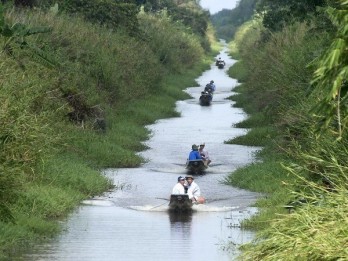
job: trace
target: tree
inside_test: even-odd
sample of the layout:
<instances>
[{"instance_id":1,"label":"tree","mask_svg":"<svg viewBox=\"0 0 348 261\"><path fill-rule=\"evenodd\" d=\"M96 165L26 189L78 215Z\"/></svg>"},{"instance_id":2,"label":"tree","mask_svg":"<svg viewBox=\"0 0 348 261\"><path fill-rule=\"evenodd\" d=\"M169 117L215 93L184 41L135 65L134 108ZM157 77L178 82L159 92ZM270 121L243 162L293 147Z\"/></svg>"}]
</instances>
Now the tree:
<instances>
[{"instance_id":1,"label":"tree","mask_svg":"<svg viewBox=\"0 0 348 261\"><path fill-rule=\"evenodd\" d=\"M245 22L251 19L255 11L255 7L257 0L241 0L235 8L231 10L224 9L216 14L212 15L211 19L213 24L216 29L217 36L224 39L229 40L233 38L236 31L238 27L242 25Z\"/></svg>"},{"instance_id":2,"label":"tree","mask_svg":"<svg viewBox=\"0 0 348 261\"><path fill-rule=\"evenodd\" d=\"M263 17L263 23L264 27L269 29L272 31L278 31L282 29L285 25L290 24L297 21L302 22L311 18L311 16L315 16L318 15L317 7L322 7L326 5L326 0L304 0L300 1L296 0L286 0L288 1L280 0L261 0L257 8L257 12Z\"/></svg>"}]
</instances>

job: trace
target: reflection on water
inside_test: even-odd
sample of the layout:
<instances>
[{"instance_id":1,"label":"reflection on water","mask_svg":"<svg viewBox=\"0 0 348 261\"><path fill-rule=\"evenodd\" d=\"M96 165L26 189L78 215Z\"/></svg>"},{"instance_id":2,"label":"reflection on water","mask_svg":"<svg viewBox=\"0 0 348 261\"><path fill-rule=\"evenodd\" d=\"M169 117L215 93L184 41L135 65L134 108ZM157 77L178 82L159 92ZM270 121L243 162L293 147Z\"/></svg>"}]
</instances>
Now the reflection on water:
<instances>
[{"instance_id":1,"label":"reflection on water","mask_svg":"<svg viewBox=\"0 0 348 261\"><path fill-rule=\"evenodd\" d=\"M225 99L234 93L230 92L237 84L236 80L229 78L225 73L235 61L227 56L227 48L218 55L226 62L225 70L220 70L214 65L197 79L199 87L190 87L186 91L192 95L192 99L177 102L177 109L182 117L160 120L148 127L154 135L145 143L150 149L139 154L149 161L140 168L132 169L108 169L102 173L109 177L119 189L111 192L101 197L83 201L81 207L68 218L64 232L55 239L36 246L28 253L20 254L12 260L47 260L68 261L72 260L95 261L111 261L115 260L134 261L145 261L162 260L175 261L183 259L187 261L223 261L232 260L238 252L225 250L231 247L252 240L253 233L240 228L240 222L254 213L255 209L248 207L257 199L258 194L222 184L227 174L239 167L251 163L254 159L254 152L260 148L224 144L226 140L245 134L247 130L233 128L234 124L245 119L246 115L242 110L232 107L232 102ZM168 206L170 193L178 177L186 174L185 163L192 144L204 142L213 162L204 175L194 177L208 203L202 205L193 205L193 213L169 213ZM211 80L215 81L217 88L211 107L200 106L198 100L201 90Z\"/></svg>"},{"instance_id":2,"label":"reflection on water","mask_svg":"<svg viewBox=\"0 0 348 261\"><path fill-rule=\"evenodd\" d=\"M177 224L189 223L193 220L192 219L193 212L187 212L181 213L168 211L169 215L170 222L173 228Z\"/></svg>"}]
</instances>

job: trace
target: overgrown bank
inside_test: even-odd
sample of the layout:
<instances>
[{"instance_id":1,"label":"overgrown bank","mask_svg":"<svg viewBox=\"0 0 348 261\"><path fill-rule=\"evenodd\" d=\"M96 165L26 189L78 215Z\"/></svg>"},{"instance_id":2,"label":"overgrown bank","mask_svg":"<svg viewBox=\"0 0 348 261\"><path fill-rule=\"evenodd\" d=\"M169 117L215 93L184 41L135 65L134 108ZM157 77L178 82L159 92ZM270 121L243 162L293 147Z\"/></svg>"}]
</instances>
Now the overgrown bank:
<instances>
[{"instance_id":1,"label":"overgrown bank","mask_svg":"<svg viewBox=\"0 0 348 261\"><path fill-rule=\"evenodd\" d=\"M276 31L271 31L262 24L262 20L256 19L249 22L240 28L231 47L235 51L232 55L240 60L230 70L231 76L240 80L242 84L234 90L239 93L231 98L251 116L237 126L251 129L247 135L227 142L245 145L262 146L265 148L256 155L261 161L236 171L226 179L227 183L254 191L265 193L265 197L259 200L255 205L260 208L260 213L244 225L258 230L258 235L253 242L242 247L244 253L240 256L240 260L344 260L348 258L347 245L347 219L348 207L347 202L348 175L346 119L348 114L346 109L347 69L347 33L348 5L341 0L341 5L337 3L327 7L326 11L310 22L300 22L292 23Z\"/></svg>"},{"instance_id":2,"label":"overgrown bank","mask_svg":"<svg viewBox=\"0 0 348 261\"><path fill-rule=\"evenodd\" d=\"M140 22L139 35L131 36L123 30L116 31L87 22L77 16L70 16L51 11L16 9L9 8L5 13L4 19L0 19L0 43L2 47L0 54L0 98L1 104L0 149L0 256L11 256L11 252L26 247L32 241L54 235L59 232L58 220L65 217L67 213L77 206L82 199L102 193L113 186L98 170L107 167L136 167L144 161L134 153L145 149L141 142L147 139L149 134L144 126L160 118L176 116L174 109L175 101L188 97L181 89L197 84L193 81L211 62L203 60L207 52L203 39L181 23L175 22L163 11L156 15L140 12L138 16Z\"/></svg>"}]
</instances>

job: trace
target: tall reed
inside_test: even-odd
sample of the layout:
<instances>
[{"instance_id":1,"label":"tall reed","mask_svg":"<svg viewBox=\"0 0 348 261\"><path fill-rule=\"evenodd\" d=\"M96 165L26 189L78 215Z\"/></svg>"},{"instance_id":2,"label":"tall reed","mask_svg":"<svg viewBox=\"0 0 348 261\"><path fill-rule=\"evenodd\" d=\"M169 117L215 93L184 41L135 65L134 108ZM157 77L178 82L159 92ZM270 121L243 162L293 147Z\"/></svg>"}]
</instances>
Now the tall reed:
<instances>
[{"instance_id":1,"label":"tall reed","mask_svg":"<svg viewBox=\"0 0 348 261\"><path fill-rule=\"evenodd\" d=\"M318 119L309 112L317 100L323 98L321 93L309 96L312 89L311 82L314 68L307 65L328 48L331 33L314 24L294 24L275 34L259 34L259 38L249 37L254 45L239 44L239 55L248 73L245 81L240 87L240 93L236 98L238 105L249 108L250 118L240 126L258 127L260 117L267 119L260 126L271 126L275 130L266 142L264 150L258 154L261 161L241 169L230 175L227 181L232 184L263 193L265 196L256 203L261 212L243 225L259 228L257 237L253 242L242 247L244 253L240 256L240 260L344 260L348 258L346 248L347 244L345 215L347 210L346 201L347 185L346 136L337 142L331 128L320 133L314 131ZM257 128L253 135L237 142L247 143L257 135Z\"/></svg>"}]
</instances>

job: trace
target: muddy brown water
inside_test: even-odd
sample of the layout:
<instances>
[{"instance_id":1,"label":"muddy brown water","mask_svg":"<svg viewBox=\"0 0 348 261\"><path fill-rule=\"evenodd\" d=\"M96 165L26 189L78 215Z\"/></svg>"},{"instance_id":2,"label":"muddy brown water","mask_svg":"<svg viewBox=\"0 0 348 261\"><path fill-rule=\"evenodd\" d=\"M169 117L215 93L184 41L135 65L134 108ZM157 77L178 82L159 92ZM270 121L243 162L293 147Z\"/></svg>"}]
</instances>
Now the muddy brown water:
<instances>
[{"instance_id":1,"label":"muddy brown water","mask_svg":"<svg viewBox=\"0 0 348 261\"><path fill-rule=\"evenodd\" d=\"M146 143L150 149L140 153L148 162L139 168L131 169L108 169L102 172L112 179L119 189L108 193L101 197L83 201L78 209L62 224L64 231L57 237L35 247L28 252L20 255L16 260L99 261L123 260L128 261L175 261L179 260L194 261L215 261L234 260L239 252L232 246L248 242L254 237L254 233L240 228L240 221L255 213L257 209L250 207L260 195L251 192L225 185L221 181L234 170L255 160L254 153L261 148L224 144L225 141L237 136L245 134L248 130L234 128L234 124L246 119L246 115L241 109L232 107L233 102L225 99L233 94L233 88L238 84L236 80L227 76L226 71L235 61L228 56L228 51L225 47L218 56L225 60L227 66L223 69L218 69L214 64L196 80L200 87L190 87L186 89L192 99L177 102L176 110L181 113L181 117L160 120L148 127L153 134ZM207 204L195 206L192 215L175 215L168 213L168 199L172 189L180 175L185 175L185 162L193 144L198 144L204 142L212 160L211 166L204 175L196 176L195 180L200 187L203 195L207 199ZM217 87L211 106L200 106L198 101L201 91L210 80L214 80Z\"/></svg>"}]
</instances>

